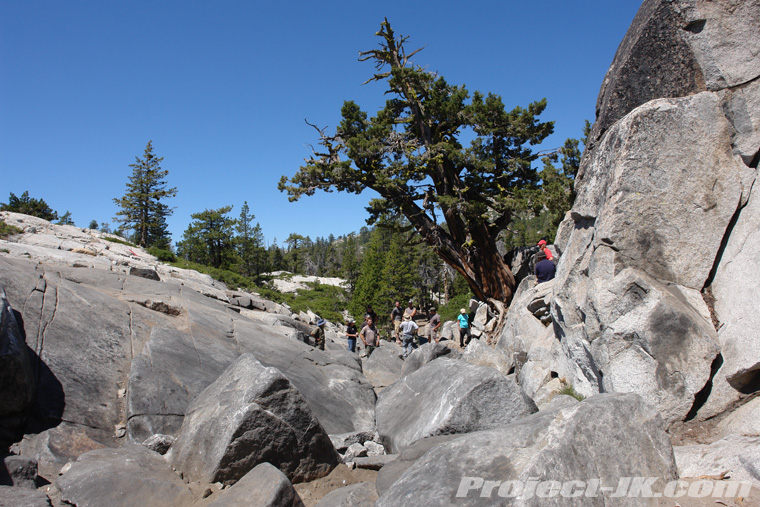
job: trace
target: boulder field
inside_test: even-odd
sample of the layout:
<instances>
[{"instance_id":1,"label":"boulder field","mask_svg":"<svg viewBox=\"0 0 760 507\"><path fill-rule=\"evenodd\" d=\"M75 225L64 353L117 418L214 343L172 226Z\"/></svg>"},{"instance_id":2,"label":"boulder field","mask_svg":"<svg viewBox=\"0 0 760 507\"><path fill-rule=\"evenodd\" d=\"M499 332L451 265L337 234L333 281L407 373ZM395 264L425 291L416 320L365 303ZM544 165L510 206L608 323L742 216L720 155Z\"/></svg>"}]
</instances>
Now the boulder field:
<instances>
[{"instance_id":1,"label":"boulder field","mask_svg":"<svg viewBox=\"0 0 760 507\"><path fill-rule=\"evenodd\" d=\"M318 505L674 505L651 493L674 497L684 487L691 497L719 492L709 503L760 505L760 431L757 393L760 389L760 316L754 300L760 286L760 200L754 187L760 158L760 3L747 1L645 0L616 54L599 92L595 120L575 183L576 199L550 246L558 262L555 280L537 285L528 268L530 248L508 256L521 281L493 345L485 341L497 321L486 305L471 301L475 339L462 351L445 324L441 343L424 345L402 361L400 347L387 341L368 358L347 352L340 325L329 324L324 352L303 341L314 317L219 283L206 275L165 265L141 249L117 242L107 234L0 211L0 219L23 231L0 242L0 444L0 505L304 505L293 485L322 479L339 467L378 469L376 480L334 489Z\"/></svg>"}]
</instances>

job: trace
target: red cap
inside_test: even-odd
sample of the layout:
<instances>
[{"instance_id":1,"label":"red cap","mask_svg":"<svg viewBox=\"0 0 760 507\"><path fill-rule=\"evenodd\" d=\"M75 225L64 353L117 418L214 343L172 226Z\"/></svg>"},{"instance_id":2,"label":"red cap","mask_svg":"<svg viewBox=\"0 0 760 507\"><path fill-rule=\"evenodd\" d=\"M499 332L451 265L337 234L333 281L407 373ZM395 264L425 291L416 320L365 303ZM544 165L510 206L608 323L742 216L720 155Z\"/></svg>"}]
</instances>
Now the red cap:
<instances>
[{"instance_id":1,"label":"red cap","mask_svg":"<svg viewBox=\"0 0 760 507\"><path fill-rule=\"evenodd\" d=\"M545 245L547 244L545 240L541 239L543 240L541 240L536 244L539 246Z\"/></svg>"}]
</instances>

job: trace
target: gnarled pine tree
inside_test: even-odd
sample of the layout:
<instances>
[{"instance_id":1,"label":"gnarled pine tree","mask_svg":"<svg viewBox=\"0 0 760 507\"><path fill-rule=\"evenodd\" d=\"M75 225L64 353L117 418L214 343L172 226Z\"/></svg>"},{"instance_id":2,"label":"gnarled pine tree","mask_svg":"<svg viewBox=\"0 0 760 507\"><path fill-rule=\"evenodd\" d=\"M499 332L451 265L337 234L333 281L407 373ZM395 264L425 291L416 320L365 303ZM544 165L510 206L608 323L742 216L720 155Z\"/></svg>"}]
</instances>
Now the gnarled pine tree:
<instances>
[{"instance_id":1,"label":"gnarled pine tree","mask_svg":"<svg viewBox=\"0 0 760 507\"><path fill-rule=\"evenodd\" d=\"M288 193L291 201L319 190L359 193L366 188L374 189L381 197L370 202L370 224L383 215L403 214L438 255L464 277L477 298L495 303L510 302L515 286L515 278L497 250L496 238L518 211L540 207L540 177L531 164L539 157L528 146L541 143L553 130L553 122L539 122L538 117L546 107L545 99L508 112L498 95L474 92L471 98L465 86L450 85L445 79L410 62L419 49L407 54L404 45L409 37L396 37L386 18L377 34L381 39L380 48L360 53L360 61L374 61L377 72L367 81L386 81L388 88L386 105L371 118L352 101L346 101L342 108L342 120L333 136L314 126L319 133L321 145L292 178L282 177L278 188ZM468 147L462 145L462 137L473 137Z\"/></svg>"}]
</instances>

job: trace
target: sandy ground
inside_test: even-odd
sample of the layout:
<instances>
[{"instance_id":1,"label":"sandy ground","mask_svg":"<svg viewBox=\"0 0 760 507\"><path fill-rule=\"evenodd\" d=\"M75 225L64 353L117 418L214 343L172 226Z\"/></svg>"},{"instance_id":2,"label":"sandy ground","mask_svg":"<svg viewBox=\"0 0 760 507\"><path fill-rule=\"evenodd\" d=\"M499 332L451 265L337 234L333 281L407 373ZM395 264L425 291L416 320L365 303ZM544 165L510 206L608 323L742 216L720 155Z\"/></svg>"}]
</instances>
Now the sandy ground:
<instances>
[{"instance_id":1,"label":"sandy ground","mask_svg":"<svg viewBox=\"0 0 760 507\"><path fill-rule=\"evenodd\" d=\"M308 507L315 505L326 495L330 492L336 489L353 484L364 482L375 482L378 472L370 470L360 469L351 470L345 464L340 464L327 476L307 483L303 483L294 485L295 488L305 505Z\"/></svg>"}]
</instances>

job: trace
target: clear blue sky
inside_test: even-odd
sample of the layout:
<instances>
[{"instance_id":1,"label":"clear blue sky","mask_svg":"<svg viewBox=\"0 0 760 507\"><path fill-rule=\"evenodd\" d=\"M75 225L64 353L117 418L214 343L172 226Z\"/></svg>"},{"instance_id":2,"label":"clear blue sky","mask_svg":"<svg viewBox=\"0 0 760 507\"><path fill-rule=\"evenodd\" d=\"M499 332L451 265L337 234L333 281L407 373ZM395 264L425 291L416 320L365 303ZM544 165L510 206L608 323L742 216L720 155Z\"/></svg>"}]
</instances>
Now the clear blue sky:
<instances>
[{"instance_id":1,"label":"clear blue sky","mask_svg":"<svg viewBox=\"0 0 760 507\"><path fill-rule=\"evenodd\" d=\"M541 119L556 121L554 134L543 147L559 147L566 137L580 137L584 119L593 120L597 93L616 50L640 5L640 0L430 1L206 1L0 0L0 203L27 190L32 197L43 199L60 214L69 209L76 224L85 228L91 220L110 221L117 209L111 200L124 194L130 167L150 139L169 174L169 185L178 187L178 197L165 202L176 209L168 224L174 241L180 240L192 213L232 204L235 218L246 200L270 244L275 237L280 244L292 231L313 238L357 232L364 224L369 195L319 194L291 204L276 188L280 175L293 176L317 139L303 119L334 130L343 100L355 100L372 115L384 101L381 84L361 85L375 69L370 62L357 62L358 51L377 47L379 39L373 36L386 16L398 34L410 35L409 49L426 46L414 61L443 75L451 84L466 84L469 90L498 93L509 109L546 97L549 105Z\"/></svg>"}]
</instances>

